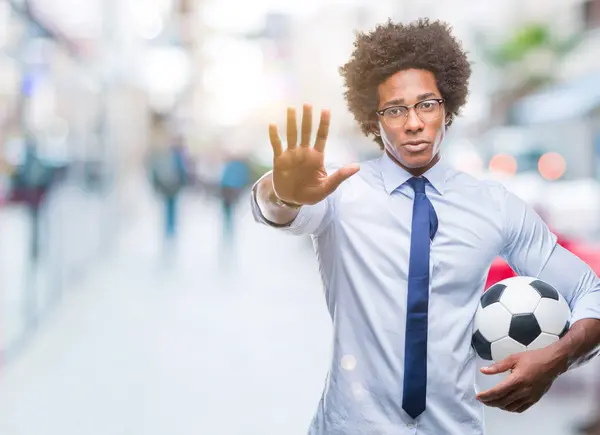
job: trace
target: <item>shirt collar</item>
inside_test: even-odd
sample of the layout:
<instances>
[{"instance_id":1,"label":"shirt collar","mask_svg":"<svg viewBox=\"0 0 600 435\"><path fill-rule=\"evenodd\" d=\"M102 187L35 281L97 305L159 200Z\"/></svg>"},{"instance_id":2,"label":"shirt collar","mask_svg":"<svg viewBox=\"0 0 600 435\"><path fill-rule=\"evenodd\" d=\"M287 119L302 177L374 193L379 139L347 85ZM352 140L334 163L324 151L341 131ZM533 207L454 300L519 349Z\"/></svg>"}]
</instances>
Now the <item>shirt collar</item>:
<instances>
[{"instance_id":1,"label":"shirt collar","mask_svg":"<svg viewBox=\"0 0 600 435\"><path fill-rule=\"evenodd\" d=\"M380 168L384 183L385 188L388 194L390 194L414 176L397 164L384 151L380 161ZM442 157L438 162L423 175L440 195L444 194L446 179L446 165Z\"/></svg>"}]
</instances>

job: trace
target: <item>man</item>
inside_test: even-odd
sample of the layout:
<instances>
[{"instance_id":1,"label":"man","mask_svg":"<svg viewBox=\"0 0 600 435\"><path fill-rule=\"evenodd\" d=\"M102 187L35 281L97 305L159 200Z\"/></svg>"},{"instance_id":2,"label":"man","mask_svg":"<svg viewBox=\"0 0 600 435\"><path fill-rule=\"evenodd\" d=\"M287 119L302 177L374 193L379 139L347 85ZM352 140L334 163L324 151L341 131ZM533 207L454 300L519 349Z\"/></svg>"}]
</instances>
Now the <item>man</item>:
<instances>
[{"instance_id":1,"label":"man","mask_svg":"<svg viewBox=\"0 0 600 435\"><path fill-rule=\"evenodd\" d=\"M333 360L319 407L310 429L310 435L483 434L483 404L521 413L539 400L559 375L589 357L600 341L600 281L586 264L557 244L555 236L529 206L495 182L477 180L450 167L439 154L445 133L466 100L470 67L465 54L445 23L422 20L407 25L388 23L367 34L358 34L353 56L341 70L347 87L346 100L364 134L371 135L384 151L381 158L328 173L322 162L331 114L323 110L314 147L310 146L312 107L304 107L299 145L294 109L287 110L287 147L284 151L275 126L270 125L270 138L274 153L274 169L254 185L252 203L255 219L292 234L310 234L313 238L334 330ZM491 390L475 393L475 354L470 345L473 320L491 262L499 254L521 275L536 276L558 288L573 309L572 327L563 339L544 349L517 354L481 370L486 375L511 371L510 375Z\"/></svg>"},{"instance_id":2,"label":"man","mask_svg":"<svg viewBox=\"0 0 600 435\"><path fill-rule=\"evenodd\" d=\"M181 191L185 188L187 181L187 166L185 149L181 138L177 137L174 141L166 144L160 144L158 149L152 151L149 162L149 166L152 183L156 191L161 195L164 202L164 235L166 241L171 241L176 237L178 209L178 201Z\"/></svg>"},{"instance_id":3,"label":"man","mask_svg":"<svg viewBox=\"0 0 600 435\"><path fill-rule=\"evenodd\" d=\"M246 188L251 184L250 177L250 168L244 157L238 156L232 156L231 158L227 158L223 166L220 182L220 197L222 206L223 220L223 235L227 241L232 241L234 233L234 212L242 192Z\"/></svg>"},{"instance_id":4,"label":"man","mask_svg":"<svg viewBox=\"0 0 600 435\"><path fill-rule=\"evenodd\" d=\"M41 228L43 216L44 204L55 181L55 169L46 161L41 157L33 137L27 136L25 144L25 153L22 164L13 171L12 176L13 191L12 195L14 199L22 201L26 204L30 217L31 228L30 247L30 260L35 263L39 260L40 256L41 232Z\"/></svg>"}]
</instances>

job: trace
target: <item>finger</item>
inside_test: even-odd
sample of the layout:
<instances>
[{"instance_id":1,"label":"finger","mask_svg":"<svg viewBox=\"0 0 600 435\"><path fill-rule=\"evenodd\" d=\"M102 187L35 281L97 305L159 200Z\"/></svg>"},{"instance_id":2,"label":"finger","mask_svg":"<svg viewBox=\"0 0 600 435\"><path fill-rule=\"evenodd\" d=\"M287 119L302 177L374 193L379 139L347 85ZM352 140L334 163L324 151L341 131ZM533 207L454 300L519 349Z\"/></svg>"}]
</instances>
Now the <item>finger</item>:
<instances>
[{"instance_id":1,"label":"finger","mask_svg":"<svg viewBox=\"0 0 600 435\"><path fill-rule=\"evenodd\" d=\"M518 389L509 394L502 398L495 400L483 402L486 406L500 408L506 410L510 407L514 406L515 403L521 403L530 397L530 390L524 388L522 389Z\"/></svg>"},{"instance_id":2,"label":"finger","mask_svg":"<svg viewBox=\"0 0 600 435\"><path fill-rule=\"evenodd\" d=\"M296 110L293 108L288 108L287 113L287 141L288 149L292 149L296 147L297 143L298 135L296 120Z\"/></svg>"},{"instance_id":3,"label":"finger","mask_svg":"<svg viewBox=\"0 0 600 435\"><path fill-rule=\"evenodd\" d=\"M515 407L515 408L512 412L518 413L522 413L530 408L534 404L530 401L526 400L519 405L521 406Z\"/></svg>"},{"instance_id":4,"label":"finger","mask_svg":"<svg viewBox=\"0 0 600 435\"><path fill-rule=\"evenodd\" d=\"M274 157L279 157L282 153L282 145L278 132L277 126L274 124L270 124L269 127L269 138L272 146Z\"/></svg>"},{"instance_id":5,"label":"finger","mask_svg":"<svg viewBox=\"0 0 600 435\"><path fill-rule=\"evenodd\" d=\"M329 133L330 119L331 116L329 110L324 110L321 112L321 116L314 149L323 153L325 146Z\"/></svg>"},{"instance_id":6,"label":"finger","mask_svg":"<svg viewBox=\"0 0 600 435\"><path fill-rule=\"evenodd\" d=\"M489 407L499 408L502 409L506 409L506 407L515 402L521 400L520 398L516 397L515 398L515 394L510 394L498 400L486 401L484 401L483 404Z\"/></svg>"},{"instance_id":7,"label":"finger","mask_svg":"<svg viewBox=\"0 0 600 435\"><path fill-rule=\"evenodd\" d=\"M492 375L502 373L513 368L516 364L517 359L513 354L503 360L486 367L482 367L480 370L483 374Z\"/></svg>"},{"instance_id":8,"label":"finger","mask_svg":"<svg viewBox=\"0 0 600 435\"><path fill-rule=\"evenodd\" d=\"M477 399L484 402L488 402L500 399L511 393L518 387L517 382L517 378L514 376L510 376L509 378L500 383L494 387L478 394Z\"/></svg>"},{"instance_id":9,"label":"finger","mask_svg":"<svg viewBox=\"0 0 600 435\"><path fill-rule=\"evenodd\" d=\"M300 145L303 147L309 147L310 143L312 126L312 106L306 103L303 108L301 139Z\"/></svg>"},{"instance_id":10,"label":"finger","mask_svg":"<svg viewBox=\"0 0 600 435\"><path fill-rule=\"evenodd\" d=\"M357 164L352 164L343 167L327 178L326 183L326 189L328 195L332 193L346 180L355 174L360 170L360 166Z\"/></svg>"},{"instance_id":11,"label":"finger","mask_svg":"<svg viewBox=\"0 0 600 435\"><path fill-rule=\"evenodd\" d=\"M510 412L518 412L518 410L529 405L529 401L528 398L522 398L517 400L516 400L510 404L503 408L507 411Z\"/></svg>"}]
</instances>

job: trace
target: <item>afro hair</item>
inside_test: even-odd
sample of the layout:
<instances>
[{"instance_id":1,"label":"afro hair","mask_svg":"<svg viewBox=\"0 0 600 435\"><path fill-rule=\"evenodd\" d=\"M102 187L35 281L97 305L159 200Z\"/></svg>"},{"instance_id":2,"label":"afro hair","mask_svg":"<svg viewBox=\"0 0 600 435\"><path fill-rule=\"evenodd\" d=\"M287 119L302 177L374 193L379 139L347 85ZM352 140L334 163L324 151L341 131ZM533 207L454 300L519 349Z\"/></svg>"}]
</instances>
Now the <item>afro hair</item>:
<instances>
[{"instance_id":1,"label":"afro hair","mask_svg":"<svg viewBox=\"0 0 600 435\"><path fill-rule=\"evenodd\" d=\"M373 134L373 127L377 120L378 99L378 86L399 71L410 69L420 69L429 71L434 74L438 88L445 101L446 110L449 115L449 125L458 114L462 106L466 103L471 67L466 54L460 43L452 34L452 30L449 24L439 21L432 22L428 19L422 19L406 24L396 24L390 20L386 23L378 26L370 33L358 33L354 45L354 50L350 59L340 70L346 86L345 96L349 109L365 135ZM374 135L374 140L384 149L380 136Z\"/></svg>"}]
</instances>

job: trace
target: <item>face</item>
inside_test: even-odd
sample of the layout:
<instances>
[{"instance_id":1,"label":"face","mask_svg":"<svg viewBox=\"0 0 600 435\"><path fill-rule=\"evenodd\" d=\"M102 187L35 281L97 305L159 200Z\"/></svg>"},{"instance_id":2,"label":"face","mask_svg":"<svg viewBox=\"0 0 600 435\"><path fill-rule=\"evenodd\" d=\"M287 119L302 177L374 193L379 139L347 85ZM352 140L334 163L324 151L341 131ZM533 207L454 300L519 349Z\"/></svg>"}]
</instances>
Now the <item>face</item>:
<instances>
[{"instance_id":1,"label":"face","mask_svg":"<svg viewBox=\"0 0 600 435\"><path fill-rule=\"evenodd\" d=\"M389 126L382 116L378 116L379 122L377 133L381 135L386 151L396 162L415 175L419 175L425 172L437 162L439 149L444 137L446 119L444 103L439 109L439 118L432 120L426 119L425 121L418 116L416 108L409 109L404 125ZM441 95L436 83L434 74L429 71L414 69L397 72L378 87L379 101L379 111L394 106L409 106L430 99L442 99Z\"/></svg>"}]
</instances>

